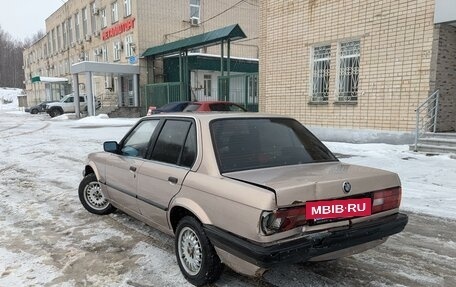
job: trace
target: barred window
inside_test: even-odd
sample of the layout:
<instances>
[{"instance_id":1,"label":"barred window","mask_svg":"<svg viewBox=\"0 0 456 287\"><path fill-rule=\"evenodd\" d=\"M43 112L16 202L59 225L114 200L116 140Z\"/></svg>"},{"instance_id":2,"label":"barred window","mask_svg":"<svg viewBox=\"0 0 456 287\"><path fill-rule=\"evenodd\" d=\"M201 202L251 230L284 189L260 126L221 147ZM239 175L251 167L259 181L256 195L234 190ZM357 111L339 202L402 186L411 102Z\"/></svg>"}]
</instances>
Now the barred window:
<instances>
[{"instance_id":1,"label":"barred window","mask_svg":"<svg viewBox=\"0 0 456 287\"><path fill-rule=\"evenodd\" d=\"M328 101L329 90L330 70L330 65L331 45L326 45L324 46L314 47L313 52L313 61L312 82L312 97L311 101L318 102L324 102Z\"/></svg>"},{"instance_id":2,"label":"barred window","mask_svg":"<svg viewBox=\"0 0 456 287\"><path fill-rule=\"evenodd\" d=\"M338 81L338 101L357 101L358 99L359 66L360 60L360 41L353 41L351 42L341 43L340 48L340 62L338 74L339 74Z\"/></svg>"}]
</instances>

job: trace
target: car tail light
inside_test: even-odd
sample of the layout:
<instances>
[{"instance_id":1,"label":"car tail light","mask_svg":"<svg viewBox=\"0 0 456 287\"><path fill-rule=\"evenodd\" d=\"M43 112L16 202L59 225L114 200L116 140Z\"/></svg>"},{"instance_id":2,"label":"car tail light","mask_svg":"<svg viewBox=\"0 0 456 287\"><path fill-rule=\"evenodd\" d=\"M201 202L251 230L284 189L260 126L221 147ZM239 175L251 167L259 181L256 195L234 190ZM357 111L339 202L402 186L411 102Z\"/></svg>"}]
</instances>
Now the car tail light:
<instances>
[{"instance_id":1,"label":"car tail light","mask_svg":"<svg viewBox=\"0 0 456 287\"><path fill-rule=\"evenodd\" d=\"M305 215L306 215L306 211L305 206L300 206L291 208L275 210L276 211L263 211L261 218L261 228L264 234L268 235L289 230L299 226L305 225L307 222Z\"/></svg>"},{"instance_id":2,"label":"car tail light","mask_svg":"<svg viewBox=\"0 0 456 287\"><path fill-rule=\"evenodd\" d=\"M374 192L373 194L372 213L376 213L392 209L397 208L400 206L401 198L401 187L394 187L396 188L391 188Z\"/></svg>"}]
</instances>

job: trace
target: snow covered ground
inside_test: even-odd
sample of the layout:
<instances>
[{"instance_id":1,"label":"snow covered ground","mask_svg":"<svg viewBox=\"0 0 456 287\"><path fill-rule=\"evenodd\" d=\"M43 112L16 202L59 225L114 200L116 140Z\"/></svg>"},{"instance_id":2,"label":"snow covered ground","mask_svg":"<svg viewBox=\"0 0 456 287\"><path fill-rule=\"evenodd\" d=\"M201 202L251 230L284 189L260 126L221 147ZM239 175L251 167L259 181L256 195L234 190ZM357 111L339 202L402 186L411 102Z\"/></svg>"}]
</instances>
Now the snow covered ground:
<instances>
[{"instance_id":1,"label":"snow covered ground","mask_svg":"<svg viewBox=\"0 0 456 287\"><path fill-rule=\"evenodd\" d=\"M76 120L66 115L51 119L47 114L32 115L19 111L13 99L12 104L3 104L0 113L0 286L190 286L180 274L173 252L173 239L121 213L103 217L91 215L82 208L77 197L77 187L82 177L82 170L87 153L101 150L103 141L120 139L138 119L110 119L103 115ZM335 264L311 266L301 265L277 269L266 274L262 282L240 276L226 271L216 286L315 286L352 285L388 286L395 284L423 286L450 286L456 282L454 270L448 272L456 263L456 244L454 240L456 213L456 161L447 155L429 156L408 151L408 147L382 144L353 144L326 142L327 146L345 162L386 169L397 172L403 183L402 209L418 214L409 225L411 229L392 238L385 244L371 251L342 260ZM423 225L419 222L431 220L433 227L431 234L416 234ZM400 261L391 262L391 252L400 252L403 248L407 254L398 256ZM371 273L370 276L347 275L361 270ZM10 96L12 92L0 90L0 98ZM428 219L425 214L440 217ZM374 270L380 264L384 271ZM435 246L446 249L432 250ZM333 273L326 275L328 267ZM413 242L411 247L403 242Z\"/></svg>"}]
</instances>

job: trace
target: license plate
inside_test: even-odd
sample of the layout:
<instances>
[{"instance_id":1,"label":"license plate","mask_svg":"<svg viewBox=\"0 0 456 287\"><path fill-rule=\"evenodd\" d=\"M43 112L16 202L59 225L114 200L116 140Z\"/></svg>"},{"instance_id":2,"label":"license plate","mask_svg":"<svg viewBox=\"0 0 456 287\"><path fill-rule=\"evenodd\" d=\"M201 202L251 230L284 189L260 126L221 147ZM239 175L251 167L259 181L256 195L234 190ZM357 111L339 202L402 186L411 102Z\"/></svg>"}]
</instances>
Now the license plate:
<instances>
[{"instance_id":1,"label":"license plate","mask_svg":"<svg viewBox=\"0 0 456 287\"><path fill-rule=\"evenodd\" d=\"M332 218L344 218L366 216L371 215L371 198L360 198L358 199L332 200L326 201L315 201L306 203L306 219L319 219L317 220Z\"/></svg>"}]
</instances>

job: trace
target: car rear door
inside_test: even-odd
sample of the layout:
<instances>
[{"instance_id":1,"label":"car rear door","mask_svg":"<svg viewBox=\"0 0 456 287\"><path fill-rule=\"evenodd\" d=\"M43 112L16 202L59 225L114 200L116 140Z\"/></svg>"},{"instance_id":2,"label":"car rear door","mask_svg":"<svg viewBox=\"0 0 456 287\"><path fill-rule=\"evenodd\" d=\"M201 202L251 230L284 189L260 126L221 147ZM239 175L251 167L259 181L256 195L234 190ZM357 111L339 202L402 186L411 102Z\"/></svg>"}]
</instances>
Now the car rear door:
<instances>
[{"instance_id":1,"label":"car rear door","mask_svg":"<svg viewBox=\"0 0 456 287\"><path fill-rule=\"evenodd\" d=\"M109 196L111 200L132 212L139 213L136 199L137 195L137 173L143 164L150 145L150 141L159 122L159 119L145 120L138 123L126 136L120 144L121 150L119 154L111 154L106 161L106 184Z\"/></svg>"},{"instance_id":2,"label":"car rear door","mask_svg":"<svg viewBox=\"0 0 456 287\"><path fill-rule=\"evenodd\" d=\"M138 203L141 214L153 222L163 227L167 227L166 213L170 201L179 191L185 178L194 162L196 157L196 132L195 123L192 119L174 118L169 118L164 121L153 148L149 156L149 160L143 163L138 173Z\"/></svg>"}]
</instances>

